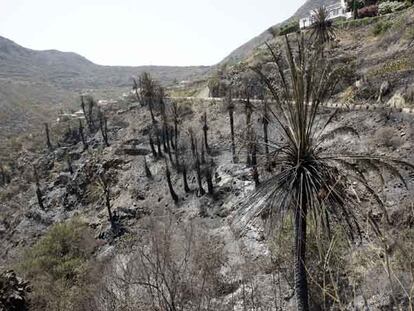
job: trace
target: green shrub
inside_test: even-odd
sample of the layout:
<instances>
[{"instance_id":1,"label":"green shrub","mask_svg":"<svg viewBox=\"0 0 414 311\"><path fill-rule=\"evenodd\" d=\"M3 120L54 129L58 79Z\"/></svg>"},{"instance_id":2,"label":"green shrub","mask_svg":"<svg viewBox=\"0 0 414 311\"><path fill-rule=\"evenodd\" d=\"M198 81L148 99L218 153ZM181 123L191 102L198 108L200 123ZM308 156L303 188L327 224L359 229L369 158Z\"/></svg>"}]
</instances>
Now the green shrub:
<instances>
[{"instance_id":1,"label":"green shrub","mask_svg":"<svg viewBox=\"0 0 414 311\"><path fill-rule=\"evenodd\" d=\"M33 291L31 298L34 310L72 310L79 309L85 302L80 302L90 290L92 282L89 273L90 268L89 261L96 244L91 231L86 224L78 220L71 220L71 221L59 224L53 226L46 235L42 238L30 249L25 253L22 263L18 269L30 280Z\"/></svg>"},{"instance_id":2,"label":"green shrub","mask_svg":"<svg viewBox=\"0 0 414 311\"><path fill-rule=\"evenodd\" d=\"M72 220L72 221L55 225L50 230L38 243L25 254L25 258L22 268L31 276L41 273L42 274L47 273L53 280L63 279L70 280L74 280L81 271L83 266L90 257L94 247L94 242L91 233L86 225L78 220Z\"/></svg>"},{"instance_id":3,"label":"green shrub","mask_svg":"<svg viewBox=\"0 0 414 311\"><path fill-rule=\"evenodd\" d=\"M386 2L381 2L378 7L378 13L381 15L397 12L406 8L407 6L408 5L404 2L394 1L384 1Z\"/></svg>"},{"instance_id":4,"label":"green shrub","mask_svg":"<svg viewBox=\"0 0 414 311\"><path fill-rule=\"evenodd\" d=\"M384 33L392 27L392 23L389 21L383 21L376 23L373 29L373 34L376 36L380 35Z\"/></svg>"},{"instance_id":5,"label":"green shrub","mask_svg":"<svg viewBox=\"0 0 414 311\"><path fill-rule=\"evenodd\" d=\"M297 32L300 30L299 23L297 21L293 21L281 27L279 35L284 35L292 33Z\"/></svg>"}]
</instances>

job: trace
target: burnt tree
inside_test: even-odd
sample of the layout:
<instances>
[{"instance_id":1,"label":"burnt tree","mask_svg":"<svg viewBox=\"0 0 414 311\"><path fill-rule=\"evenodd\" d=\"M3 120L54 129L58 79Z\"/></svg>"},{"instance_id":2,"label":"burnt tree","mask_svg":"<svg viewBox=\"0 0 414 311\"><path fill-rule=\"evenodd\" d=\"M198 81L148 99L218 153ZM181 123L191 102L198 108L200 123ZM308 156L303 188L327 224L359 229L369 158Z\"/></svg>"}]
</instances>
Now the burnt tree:
<instances>
[{"instance_id":1,"label":"burnt tree","mask_svg":"<svg viewBox=\"0 0 414 311\"><path fill-rule=\"evenodd\" d=\"M202 182L201 166L198 151L197 153L197 149L196 151L195 164L196 174L198 186L199 193L201 196L205 194L205 190L203 189Z\"/></svg>"},{"instance_id":2,"label":"burnt tree","mask_svg":"<svg viewBox=\"0 0 414 311\"><path fill-rule=\"evenodd\" d=\"M174 190L171 179L171 173L169 169L167 161L166 161L165 165L165 169L167 181L170 193L172 198L175 203L178 203L179 198L178 197Z\"/></svg>"},{"instance_id":3,"label":"burnt tree","mask_svg":"<svg viewBox=\"0 0 414 311\"><path fill-rule=\"evenodd\" d=\"M108 141L108 132L107 123L107 119L101 111L99 111L99 121L101 133L103 140L106 146L109 147L110 145Z\"/></svg>"},{"instance_id":4,"label":"burnt tree","mask_svg":"<svg viewBox=\"0 0 414 311\"><path fill-rule=\"evenodd\" d=\"M270 173L271 169L270 158L269 149L268 130L269 118L268 109L268 105L267 101L263 101L263 114L262 118L263 130L264 140L265 148L266 164L266 168Z\"/></svg>"},{"instance_id":5,"label":"burnt tree","mask_svg":"<svg viewBox=\"0 0 414 311\"><path fill-rule=\"evenodd\" d=\"M155 160L158 157L157 153L155 149L154 143L151 133L149 136L149 142L152 154Z\"/></svg>"},{"instance_id":6,"label":"burnt tree","mask_svg":"<svg viewBox=\"0 0 414 311\"><path fill-rule=\"evenodd\" d=\"M50 135L48 123L44 123L45 130L46 142L48 149L51 150L53 149L50 138Z\"/></svg>"},{"instance_id":7,"label":"burnt tree","mask_svg":"<svg viewBox=\"0 0 414 311\"><path fill-rule=\"evenodd\" d=\"M36 195L39 206L42 210L44 210L43 195L40 188L40 182L37 170L35 166L33 166L33 172L35 181L36 189Z\"/></svg>"},{"instance_id":8,"label":"burnt tree","mask_svg":"<svg viewBox=\"0 0 414 311\"><path fill-rule=\"evenodd\" d=\"M204 172L205 170L205 176L209 195L213 195L214 194L213 177L213 170L214 164L212 160L205 166Z\"/></svg>"},{"instance_id":9,"label":"burnt tree","mask_svg":"<svg viewBox=\"0 0 414 311\"><path fill-rule=\"evenodd\" d=\"M81 139L83 146L83 148L84 152L87 148L88 150L88 145L85 137L84 130L83 126L82 121L83 120L79 119L79 135Z\"/></svg>"},{"instance_id":10,"label":"burnt tree","mask_svg":"<svg viewBox=\"0 0 414 311\"><path fill-rule=\"evenodd\" d=\"M231 92L230 90L227 94L226 99L226 107L228 111L229 115L230 124L231 140L231 149L232 153L233 163L237 162L236 154L235 141L234 122L234 111L235 107L233 101Z\"/></svg>"},{"instance_id":11,"label":"burnt tree","mask_svg":"<svg viewBox=\"0 0 414 311\"><path fill-rule=\"evenodd\" d=\"M144 158L144 167L145 173L147 178L152 178L152 174L148 166L145 155Z\"/></svg>"},{"instance_id":12,"label":"burnt tree","mask_svg":"<svg viewBox=\"0 0 414 311\"><path fill-rule=\"evenodd\" d=\"M105 199L105 205L107 209L108 215L108 219L111 225L112 230L115 230L115 221L112 212L110 197L110 187L109 182L107 177L106 177L104 172L99 173L99 181L103 190Z\"/></svg>"},{"instance_id":13,"label":"burnt tree","mask_svg":"<svg viewBox=\"0 0 414 311\"><path fill-rule=\"evenodd\" d=\"M207 122L207 114L205 111L202 117L203 128L202 126L202 128L204 136L204 142L205 150L208 154L209 153L208 136L208 132L209 128Z\"/></svg>"}]
</instances>

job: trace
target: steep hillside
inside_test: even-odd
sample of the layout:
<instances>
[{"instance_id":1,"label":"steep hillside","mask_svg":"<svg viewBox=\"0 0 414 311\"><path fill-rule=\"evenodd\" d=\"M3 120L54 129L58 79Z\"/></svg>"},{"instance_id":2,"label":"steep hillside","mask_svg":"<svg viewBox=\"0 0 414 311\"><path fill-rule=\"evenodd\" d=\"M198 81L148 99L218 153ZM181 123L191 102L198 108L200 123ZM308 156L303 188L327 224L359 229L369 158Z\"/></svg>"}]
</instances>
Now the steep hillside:
<instances>
[{"instance_id":1,"label":"steep hillside","mask_svg":"<svg viewBox=\"0 0 414 311\"><path fill-rule=\"evenodd\" d=\"M233 63L241 60L245 58L252 53L253 50L271 38L271 36L267 30L262 33L239 47L222 60L219 64ZM283 25L293 20L298 19L307 15L309 11L324 5L329 5L338 1L334 0L307 0L296 12L294 15L287 20L276 24L268 28L275 28Z\"/></svg>"}]
</instances>

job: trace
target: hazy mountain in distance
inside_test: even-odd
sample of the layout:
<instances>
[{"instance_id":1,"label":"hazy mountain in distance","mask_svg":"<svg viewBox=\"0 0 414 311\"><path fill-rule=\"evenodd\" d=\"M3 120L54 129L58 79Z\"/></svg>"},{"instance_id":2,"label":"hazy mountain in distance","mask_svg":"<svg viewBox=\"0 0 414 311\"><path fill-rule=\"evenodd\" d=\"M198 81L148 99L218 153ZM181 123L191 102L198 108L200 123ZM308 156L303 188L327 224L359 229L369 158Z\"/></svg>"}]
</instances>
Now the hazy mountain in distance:
<instances>
[{"instance_id":1,"label":"hazy mountain in distance","mask_svg":"<svg viewBox=\"0 0 414 311\"><path fill-rule=\"evenodd\" d=\"M132 85L131 77L136 76L145 71L150 72L154 78L166 85L172 84L176 81L197 79L205 75L209 68L205 66L194 67L154 66L127 67L115 66L104 66L98 65L75 53L52 50L39 51L25 48L6 38L0 36L0 140L5 137L10 137L14 134L38 128L42 122L49 121L56 116L56 110L62 107L67 107L71 104L74 109L78 108L76 104L80 93L86 90L93 90L98 93L116 90L120 93L122 89L127 90Z\"/></svg>"},{"instance_id":2,"label":"hazy mountain in distance","mask_svg":"<svg viewBox=\"0 0 414 311\"><path fill-rule=\"evenodd\" d=\"M149 71L153 76L164 84L170 84L174 81L193 79L205 73L209 67L203 66L190 66L186 67L166 66L141 66L137 67L115 66L104 66L98 65L75 53L52 50L38 51L25 48L3 37L0 37L0 79L5 79L29 81L42 81L66 89L74 90L86 88L100 88L126 86L131 84L130 78L144 71Z\"/></svg>"}]
</instances>

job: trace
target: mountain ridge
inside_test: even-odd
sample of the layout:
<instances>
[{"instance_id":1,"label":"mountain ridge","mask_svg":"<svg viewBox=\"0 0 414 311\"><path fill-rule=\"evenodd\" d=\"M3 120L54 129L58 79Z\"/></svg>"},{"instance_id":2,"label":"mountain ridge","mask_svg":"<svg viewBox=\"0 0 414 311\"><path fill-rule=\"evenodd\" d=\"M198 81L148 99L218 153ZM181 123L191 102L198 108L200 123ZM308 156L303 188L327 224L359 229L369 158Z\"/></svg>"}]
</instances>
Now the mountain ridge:
<instances>
[{"instance_id":1,"label":"mountain ridge","mask_svg":"<svg viewBox=\"0 0 414 311\"><path fill-rule=\"evenodd\" d=\"M132 84L131 77L136 76L147 70L156 79L166 86L170 85L183 80L194 80L204 76L211 67L203 66L196 67L162 66L141 66L137 67L107 66L99 65L74 52L63 52L56 50L46 50L40 51L26 48L0 35L0 143L4 138L11 137L15 134L39 128L43 122L49 122L59 109L78 109L79 94L86 92L100 96L107 93L107 98L117 96L129 90Z\"/></svg>"},{"instance_id":2,"label":"mountain ridge","mask_svg":"<svg viewBox=\"0 0 414 311\"><path fill-rule=\"evenodd\" d=\"M290 22L290 21L304 17L312 10L317 8L321 6L326 6L338 2L338 0L307 0L294 14L294 15L284 21L278 23L270 27L263 32L237 48L222 60L218 65L224 65L228 63L237 62L245 58L256 48L264 43L271 38L271 34L268 31L268 29L273 28L279 27Z\"/></svg>"}]
</instances>

